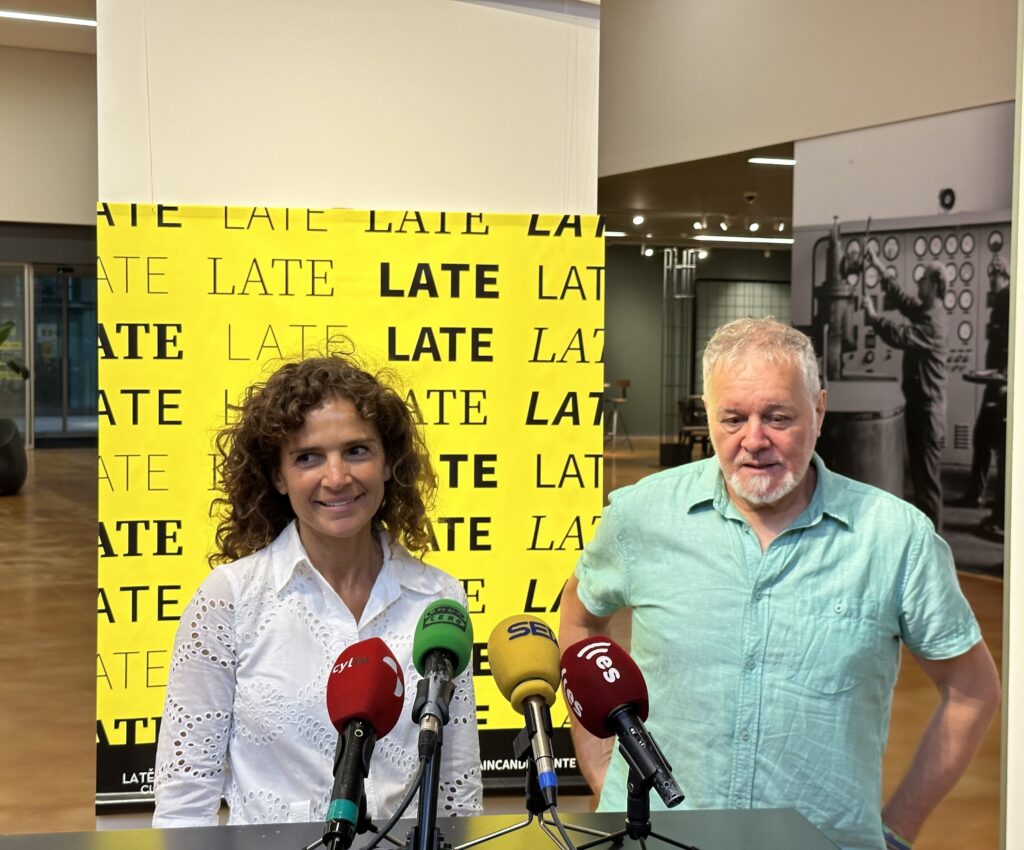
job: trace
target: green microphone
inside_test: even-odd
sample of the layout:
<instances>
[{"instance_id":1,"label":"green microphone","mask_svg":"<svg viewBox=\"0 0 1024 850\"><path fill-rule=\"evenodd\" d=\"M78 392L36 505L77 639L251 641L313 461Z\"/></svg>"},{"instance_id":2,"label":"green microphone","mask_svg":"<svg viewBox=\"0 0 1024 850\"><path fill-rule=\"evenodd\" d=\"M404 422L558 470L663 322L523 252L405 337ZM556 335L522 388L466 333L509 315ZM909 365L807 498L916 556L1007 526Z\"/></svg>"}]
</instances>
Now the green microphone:
<instances>
[{"instance_id":1,"label":"green microphone","mask_svg":"<svg viewBox=\"0 0 1024 850\"><path fill-rule=\"evenodd\" d=\"M449 720L449 706L454 690L454 679L466 669L472 652L473 644L472 624L466 608L454 600L442 599L429 603L417 624L413 642L413 660L416 670L423 677L418 684L412 715L412 720L420 725L420 758L428 758L433 753L441 727Z\"/></svg>"}]
</instances>

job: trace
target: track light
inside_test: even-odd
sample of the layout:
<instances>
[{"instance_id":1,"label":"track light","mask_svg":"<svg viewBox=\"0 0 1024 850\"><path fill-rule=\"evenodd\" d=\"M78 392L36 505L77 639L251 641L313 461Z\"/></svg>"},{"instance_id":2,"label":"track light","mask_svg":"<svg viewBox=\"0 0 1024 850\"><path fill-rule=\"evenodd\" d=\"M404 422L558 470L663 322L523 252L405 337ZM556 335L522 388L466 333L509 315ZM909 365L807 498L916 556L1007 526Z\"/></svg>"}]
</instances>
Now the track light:
<instances>
[{"instance_id":1,"label":"track light","mask_svg":"<svg viewBox=\"0 0 1024 850\"><path fill-rule=\"evenodd\" d=\"M745 244L765 244L792 245L794 241L792 237L766 237L732 236L702 235L691 237L698 241Z\"/></svg>"},{"instance_id":2,"label":"track light","mask_svg":"<svg viewBox=\"0 0 1024 850\"><path fill-rule=\"evenodd\" d=\"M730 223L728 218L723 218L719 225L721 231L725 232L729 230Z\"/></svg>"}]
</instances>

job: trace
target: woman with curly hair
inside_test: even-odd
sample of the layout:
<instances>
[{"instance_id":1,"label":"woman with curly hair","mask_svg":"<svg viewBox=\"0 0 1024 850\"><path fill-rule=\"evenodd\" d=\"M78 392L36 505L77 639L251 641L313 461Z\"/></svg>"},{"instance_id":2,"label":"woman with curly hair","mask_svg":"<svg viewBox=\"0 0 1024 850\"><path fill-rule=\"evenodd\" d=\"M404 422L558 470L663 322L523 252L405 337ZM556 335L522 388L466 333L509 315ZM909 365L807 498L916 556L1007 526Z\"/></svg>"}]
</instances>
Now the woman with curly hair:
<instances>
[{"instance_id":1,"label":"woman with curly hair","mask_svg":"<svg viewBox=\"0 0 1024 850\"><path fill-rule=\"evenodd\" d=\"M172 656L157 755L155 827L216 825L222 794L230 807L229 824L322 820L329 801L337 734L328 717L325 698L327 677L336 657L347 646L370 637L381 637L403 665L407 684L417 678L411 658L413 632L424 607L436 598L466 599L460 582L421 561L432 539L426 514L437 485L424 442L406 403L383 379L360 368L350 357L335 355L285 364L265 382L250 387L235 412L239 417L217 435L222 493L212 506L220 513L212 571L182 615ZM478 740L471 673L457 679L441 770L441 814L474 814L481 810ZM377 744L365 791L368 816L382 820L393 813L417 767L417 727L410 718L415 687L406 687L406 707L396 727Z\"/></svg>"}]
</instances>

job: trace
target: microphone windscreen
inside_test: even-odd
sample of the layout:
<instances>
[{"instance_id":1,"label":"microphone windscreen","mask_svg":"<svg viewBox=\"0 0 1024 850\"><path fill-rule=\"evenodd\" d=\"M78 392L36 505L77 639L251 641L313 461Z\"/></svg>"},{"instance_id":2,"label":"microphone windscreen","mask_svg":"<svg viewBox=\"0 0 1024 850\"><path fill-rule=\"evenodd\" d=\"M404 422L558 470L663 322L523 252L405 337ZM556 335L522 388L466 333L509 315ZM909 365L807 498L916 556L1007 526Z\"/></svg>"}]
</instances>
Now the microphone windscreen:
<instances>
[{"instance_id":1,"label":"microphone windscreen","mask_svg":"<svg viewBox=\"0 0 1024 850\"><path fill-rule=\"evenodd\" d=\"M519 613L505 619L494 628L488 640L488 660L495 681L500 691L518 713L523 713L523 700L531 696L541 696L549 706L553 704L560 680L559 651L556 637L551 628L539 618Z\"/></svg>"},{"instance_id":2,"label":"microphone windscreen","mask_svg":"<svg viewBox=\"0 0 1024 850\"><path fill-rule=\"evenodd\" d=\"M425 609L416 627L413 643L413 661L416 669L421 675L425 675L425 659L431 652L439 650L447 652L454 658L454 675L459 675L467 666L471 657L473 645L473 633L472 624L466 608L456 601L448 599L441 599L430 603Z\"/></svg>"},{"instance_id":3,"label":"microphone windscreen","mask_svg":"<svg viewBox=\"0 0 1024 850\"><path fill-rule=\"evenodd\" d=\"M579 641L566 649L561 658L561 678L566 699L570 709L587 731L599 738L611 737L616 732L605 722L616 709L629 705L642 722L648 717L648 693L644 678L638 666L623 648L605 636L595 636Z\"/></svg>"},{"instance_id":4,"label":"microphone windscreen","mask_svg":"<svg viewBox=\"0 0 1024 850\"><path fill-rule=\"evenodd\" d=\"M332 723L341 734L350 720L361 719L371 723L378 739L385 736L396 724L402 712L404 701L404 679L399 662L383 640L375 637L360 641L348 647L339 655L328 678L326 695L328 712Z\"/></svg>"}]
</instances>

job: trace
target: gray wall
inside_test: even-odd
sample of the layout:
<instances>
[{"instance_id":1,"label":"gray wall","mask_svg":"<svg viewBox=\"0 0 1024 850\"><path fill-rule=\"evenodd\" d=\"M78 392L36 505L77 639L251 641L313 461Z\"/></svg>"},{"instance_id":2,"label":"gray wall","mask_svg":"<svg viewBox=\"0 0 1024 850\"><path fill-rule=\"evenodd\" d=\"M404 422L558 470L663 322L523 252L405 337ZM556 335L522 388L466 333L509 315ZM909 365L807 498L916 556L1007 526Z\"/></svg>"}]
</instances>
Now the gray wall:
<instances>
[{"instance_id":1,"label":"gray wall","mask_svg":"<svg viewBox=\"0 0 1024 850\"><path fill-rule=\"evenodd\" d=\"M619 378L629 378L632 382L628 402L621 410L631 435L658 435L660 410L662 299L662 259L659 252L649 259L641 256L639 247L609 244L606 250L606 320L605 381L610 383ZM768 257L760 250L713 249L697 268L698 290L713 286L727 288L734 282L765 282L788 283L790 278L790 259L788 251L771 251Z\"/></svg>"}]
</instances>

